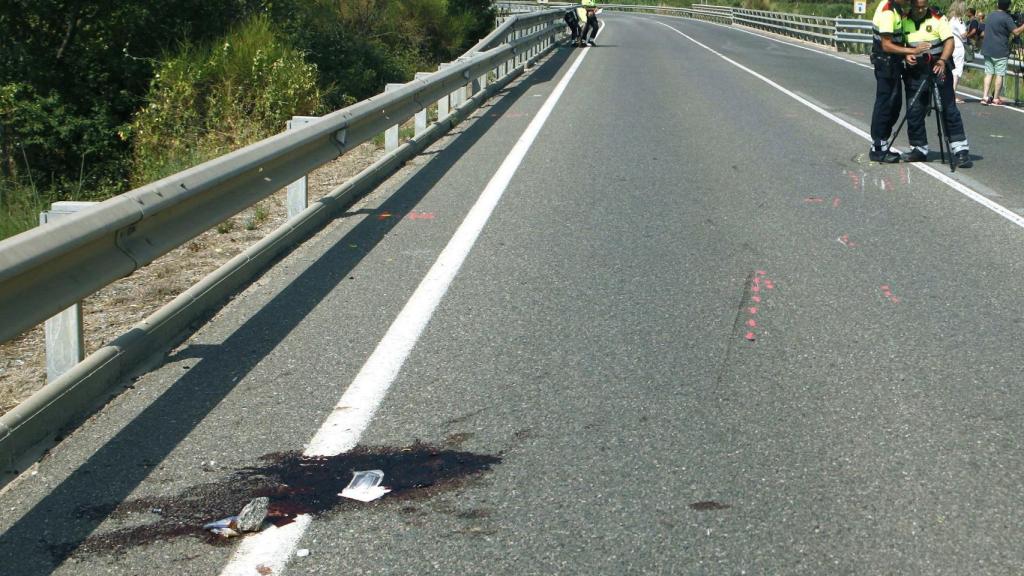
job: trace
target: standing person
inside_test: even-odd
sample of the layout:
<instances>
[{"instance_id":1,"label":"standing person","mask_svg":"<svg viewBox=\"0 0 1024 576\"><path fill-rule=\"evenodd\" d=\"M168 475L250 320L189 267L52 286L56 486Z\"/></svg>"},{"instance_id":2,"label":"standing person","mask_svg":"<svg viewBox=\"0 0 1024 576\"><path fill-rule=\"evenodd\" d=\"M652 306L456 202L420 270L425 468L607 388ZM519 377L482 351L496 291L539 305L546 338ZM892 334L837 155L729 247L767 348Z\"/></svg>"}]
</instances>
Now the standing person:
<instances>
[{"instance_id":1,"label":"standing person","mask_svg":"<svg viewBox=\"0 0 1024 576\"><path fill-rule=\"evenodd\" d=\"M873 18L873 39L871 56L876 82L876 95L872 113L871 126L872 145L869 154L869 160L893 164L901 159L901 154L892 150L888 142L902 106L901 83L904 56L920 54L928 49L927 43L917 47L903 47L904 37L902 23L905 7L905 0L884 0L878 5Z\"/></svg>"},{"instance_id":2,"label":"standing person","mask_svg":"<svg viewBox=\"0 0 1024 576\"><path fill-rule=\"evenodd\" d=\"M583 30L583 38L586 43L591 46L595 46L594 38L595 39L599 28L599 24L596 13L596 5L595 0L582 0L583 5L586 7L586 24Z\"/></svg>"},{"instance_id":3,"label":"standing person","mask_svg":"<svg viewBox=\"0 0 1024 576\"><path fill-rule=\"evenodd\" d=\"M954 41L954 48L952 56L953 67L952 72L953 93L956 94L957 87L964 70L966 51L964 38L966 33L966 27L961 17L963 10L963 5L961 1L957 0L951 6L948 15ZM962 104L966 101L958 96L954 99L957 104Z\"/></svg>"},{"instance_id":4,"label":"standing person","mask_svg":"<svg viewBox=\"0 0 1024 576\"><path fill-rule=\"evenodd\" d=\"M563 19L571 31L571 45L577 45L581 36L580 23L575 9L570 9L564 15Z\"/></svg>"},{"instance_id":5,"label":"standing person","mask_svg":"<svg viewBox=\"0 0 1024 576\"><path fill-rule=\"evenodd\" d=\"M1017 28L1013 19L1007 12L1011 4L1011 0L998 0L996 11L990 14L985 25L982 47L982 52L984 59L985 73L981 105L1003 105L1004 101L999 95L1006 72L1009 55L1009 44L1011 36L1017 36L1024 32L1024 24ZM989 90L993 74L995 78L994 87L989 97Z\"/></svg>"},{"instance_id":6,"label":"standing person","mask_svg":"<svg viewBox=\"0 0 1024 576\"><path fill-rule=\"evenodd\" d=\"M949 20L936 9L928 7L928 0L914 0L909 16L901 22L908 44L928 46L928 51L923 54L906 56L906 87L908 99L907 121L909 138L912 148L907 157L908 162L928 161L928 146L925 116L932 103L930 88L926 86L916 102L909 100L923 84L934 81L939 89L943 116L941 120L953 159L951 163L954 170L958 167L968 168L972 166L967 139L964 130L961 115L956 105L950 63L955 43Z\"/></svg>"},{"instance_id":7,"label":"standing person","mask_svg":"<svg viewBox=\"0 0 1024 576\"><path fill-rule=\"evenodd\" d=\"M981 35L980 30L980 23L975 8L967 8L967 14L968 20L966 24L966 31L963 38L969 43L972 53L976 51L978 46L980 46Z\"/></svg>"}]
</instances>

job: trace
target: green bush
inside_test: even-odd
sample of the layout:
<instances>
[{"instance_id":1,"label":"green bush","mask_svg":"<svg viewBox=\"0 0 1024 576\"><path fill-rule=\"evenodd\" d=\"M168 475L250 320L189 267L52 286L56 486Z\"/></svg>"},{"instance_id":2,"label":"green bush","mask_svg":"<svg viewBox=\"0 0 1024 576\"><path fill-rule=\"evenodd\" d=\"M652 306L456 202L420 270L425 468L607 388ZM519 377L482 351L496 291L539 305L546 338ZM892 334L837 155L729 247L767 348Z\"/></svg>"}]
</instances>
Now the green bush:
<instances>
[{"instance_id":1,"label":"green bush","mask_svg":"<svg viewBox=\"0 0 1024 576\"><path fill-rule=\"evenodd\" d=\"M198 46L187 44L160 65L147 95L148 105L138 113L123 135L132 141L133 184L141 185L280 132L291 115L312 115L322 112L316 66L305 61L303 54L281 41L263 15L254 17L228 34L224 41Z\"/></svg>"}]
</instances>

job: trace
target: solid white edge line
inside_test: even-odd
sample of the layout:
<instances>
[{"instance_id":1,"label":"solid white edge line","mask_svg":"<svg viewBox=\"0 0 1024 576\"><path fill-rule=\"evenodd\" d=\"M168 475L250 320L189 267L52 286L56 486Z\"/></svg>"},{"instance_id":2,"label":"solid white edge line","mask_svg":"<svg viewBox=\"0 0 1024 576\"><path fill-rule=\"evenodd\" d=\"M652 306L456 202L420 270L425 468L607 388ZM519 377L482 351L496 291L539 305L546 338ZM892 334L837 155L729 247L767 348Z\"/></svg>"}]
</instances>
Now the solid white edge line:
<instances>
[{"instance_id":1,"label":"solid white edge line","mask_svg":"<svg viewBox=\"0 0 1024 576\"><path fill-rule=\"evenodd\" d=\"M735 61L698 41L675 28L662 22L657 23L673 31L738 68L750 74L837 124L847 129L870 143L871 139L869 134L809 101L753 70ZM914 167L946 184L957 191L1020 227L1024 229L1024 218L954 179L925 164L919 163L908 163Z\"/></svg>"},{"instance_id":2,"label":"solid white edge line","mask_svg":"<svg viewBox=\"0 0 1024 576\"><path fill-rule=\"evenodd\" d=\"M461 267L527 153L589 51L589 47L583 50L557 85L493 176L457 230L328 417L314 436L304 452L305 456L333 456L352 449L357 444L405 361ZM243 539L220 576L253 576L261 565L276 575L281 575L299 541L312 522L310 515L299 515L294 522L279 528L271 527ZM606 25L602 24L595 38L599 37Z\"/></svg>"},{"instance_id":3,"label":"solid white edge line","mask_svg":"<svg viewBox=\"0 0 1024 576\"><path fill-rule=\"evenodd\" d=\"M740 27L730 26L713 22L677 16L660 15L656 15L655 18L673 18L685 20L696 21L743 33L781 44L808 51L813 53L842 61L857 66L871 70L873 70L873 66L859 62L819 49L790 42L777 38L757 33L757 32ZM976 95L960 91L955 91L958 95L980 101L980 97ZM1007 106L992 106L995 108L999 108L1018 113L1024 113L1024 109L1020 109ZM668 25L658 21L658 23L666 26Z\"/></svg>"}]
</instances>

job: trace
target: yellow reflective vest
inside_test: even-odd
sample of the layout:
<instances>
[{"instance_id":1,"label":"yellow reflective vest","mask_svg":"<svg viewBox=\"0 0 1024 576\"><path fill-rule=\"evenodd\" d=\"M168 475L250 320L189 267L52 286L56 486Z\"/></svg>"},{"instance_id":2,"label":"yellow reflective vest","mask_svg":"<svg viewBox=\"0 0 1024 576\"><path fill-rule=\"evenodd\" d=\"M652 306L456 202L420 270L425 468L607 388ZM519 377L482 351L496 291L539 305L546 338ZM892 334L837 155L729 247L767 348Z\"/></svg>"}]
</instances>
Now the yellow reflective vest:
<instances>
[{"instance_id":1,"label":"yellow reflective vest","mask_svg":"<svg viewBox=\"0 0 1024 576\"><path fill-rule=\"evenodd\" d=\"M882 0L876 9L872 22L873 39L872 52L878 54L884 54L881 43L882 35L891 35L893 42L900 45L904 44L903 22L905 17L898 6L894 2Z\"/></svg>"},{"instance_id":2,"label":"yellow reflective vest","mask_svg":"<svg viewBox=\"0 0 1024 576\"><path fill-rule=\"evenodd\" d=\"M905 40L910 45L916 45L922 42L926 42L930 44L929 53L937 57L942 53L945 41L952 37L952 27L947 18L936 9L930 8L922 18L915 19L912 14L907 16L902 22Z\"/></svg>"}]
</instances>

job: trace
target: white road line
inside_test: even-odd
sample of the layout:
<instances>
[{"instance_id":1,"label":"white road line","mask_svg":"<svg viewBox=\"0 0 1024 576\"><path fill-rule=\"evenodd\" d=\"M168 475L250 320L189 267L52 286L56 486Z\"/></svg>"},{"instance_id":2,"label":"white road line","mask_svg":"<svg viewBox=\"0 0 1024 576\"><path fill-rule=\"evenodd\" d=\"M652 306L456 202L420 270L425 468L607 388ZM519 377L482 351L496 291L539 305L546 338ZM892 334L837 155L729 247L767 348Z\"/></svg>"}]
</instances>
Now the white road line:
<instances>
[{"instance_id":1,"label":"white road line","mask_svg":"<svg viewBox=\"0 0 1024 576\"><path fill-rule=\"evenodd\" d=\"M305 456L333 456L354 448L386 395L390 387L471 250L518 168L574 75L589 51L587 47L577 58L550 95L490 181L457 230L339 401L336 407L314 436L304 452ZM243 539L220 576L253 576L262 567L278 575L282 573L299 541L312 522L310 515L301 515L292 523L280 528L270 528Z\"/></svg>"},{"instance_id":2,"label":"white road line","mask_svg":"<svg viewBox=\"0 0 1024 576\"><path fill-rule=\"evenodd\" d=\"M847 129L870 143L871 139L869 134L778 84L768 78L720 53L673 27L661 22L656 22L662 25L721 58L727 62L759 79L837 124ZM1018 226L1024 229L1024 218L972 189L960 182L923 163L908 163L912 166L937 179L971 199L998 214Z\"/></svg>"}]
</instances>

